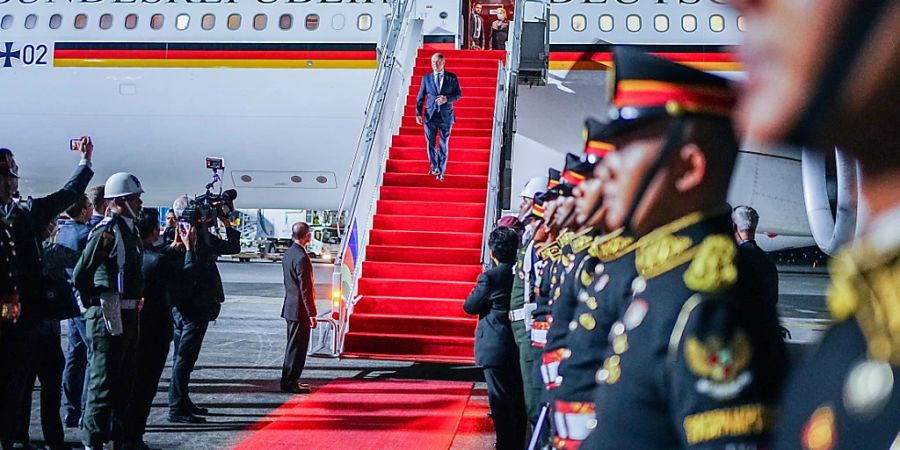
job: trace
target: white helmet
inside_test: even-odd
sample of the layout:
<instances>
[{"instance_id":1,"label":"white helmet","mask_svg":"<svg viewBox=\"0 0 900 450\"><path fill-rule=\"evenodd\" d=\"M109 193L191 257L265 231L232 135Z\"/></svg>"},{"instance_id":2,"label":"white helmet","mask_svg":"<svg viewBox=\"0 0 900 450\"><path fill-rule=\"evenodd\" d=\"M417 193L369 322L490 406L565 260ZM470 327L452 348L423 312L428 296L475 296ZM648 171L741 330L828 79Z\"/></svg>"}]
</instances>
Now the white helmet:
<instances>
[{"instance_id":1,"label":"white helmet","mask_svg":"<svg viewBox=\"0 0 900 450\"><path fill-rule=\"evenodd\" d=\"M105 184L105 199L112 199L137 194L143 193L144 191L138 178L133 174L125 172L119 172L109 177Z\"/></svg>"},{"instance_id":2,"label":"white helmet","mask_svg":"<svg viewBox=\"0 0 900 450\"><path fill-rule=\"evenodd\" d=\"M520 194L521 197L532 198L537 194L544 191L548 183L548 176L537 176L530 179L526 184Z\"/></svg>"}]
</instances>

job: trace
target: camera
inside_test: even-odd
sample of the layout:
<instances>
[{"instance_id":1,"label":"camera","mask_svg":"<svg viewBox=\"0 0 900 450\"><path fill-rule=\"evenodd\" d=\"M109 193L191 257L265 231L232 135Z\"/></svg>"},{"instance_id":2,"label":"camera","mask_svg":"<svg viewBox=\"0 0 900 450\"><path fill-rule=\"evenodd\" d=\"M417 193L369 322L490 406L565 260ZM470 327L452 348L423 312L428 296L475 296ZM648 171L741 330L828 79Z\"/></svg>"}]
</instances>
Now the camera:
<instances>
[{"instance_id":1,"label":"camera","mask_svg":"<svg viewBox=\"0 0 900 450\"><path fill-rule=\"evenodd\" d=\"M224 170L224 162L223 158L206 157L206 167L212 170L213 176L211 182L206 185L205 193L190 200L188 207L181 213L181 220L191 224L208 226L214 224L217 217L222 216L229 217L235 210L233 201L237 198L237 191L233 189L223 191L220 189L219 193L212 193L216 183L221 182L219 171Z\"/></svg>"}]
</instances>

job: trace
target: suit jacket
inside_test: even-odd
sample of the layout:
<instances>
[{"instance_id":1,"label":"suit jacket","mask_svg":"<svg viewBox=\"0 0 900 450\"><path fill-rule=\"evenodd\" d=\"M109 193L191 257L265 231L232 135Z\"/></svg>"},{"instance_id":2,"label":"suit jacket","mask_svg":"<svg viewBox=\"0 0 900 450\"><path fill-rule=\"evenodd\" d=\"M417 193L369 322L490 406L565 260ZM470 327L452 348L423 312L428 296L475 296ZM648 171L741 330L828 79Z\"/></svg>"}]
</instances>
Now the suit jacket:
<instances>
[{"instance_id":1,"label":"suit jacket","mask_svg":"<svg viewBox=\"0 0 900 450\"><path fill-rule=\"evenodd\" d=\"M776 266L766 253L753 241L744 241L738 245L738 251L741 263L740 267L744 270L739 279L743 289L750 293L750 298L755 298L773 306L777 303L779 294L778 273Z\"/></svg>"},{"instance_id":2,"label":"suit jacket","mask_svg":"<svg viewBox=\"0 0 900 450\"><path fill-rule=\"evenodd\" d=\"M180 284L180 294L172 298L174 305L182 315L191 320L196 321L215 320L220 312L221 304L225 298L221 277L216 263L219 256L240 253L240 232L233 228L225 228L226 234L225 240L210 232L208 228L199 227L196 248L185 258L192 258L194 262L191 277L185 277Z\"/></svg>"},{"instance_id":3,"label":"suit jacket","mask_svg":"<svg viewBox=\"0 0 900 450\"><path fill-rule=\"evenodd\" d=\"M475 42L480 45L482 44L484 33L483 24L483 20L480 15L473 11L469 15L469 25L470 35Z\"/></svg>"},{"instance_id":4,"label":"suit jacket","mask_svg":"<svg viewBox=\"0 0 900 450\"><path fill-rule=\"evenodd\" d=\"M476 286L465 301L463 308L466 313L480 316L476 331L474 352L477 365L484 367L502 367L517 364L518 356L518 349L515 342L508 314L510 308L511 292L514 279L512 264L508 263L502 263L497 266L485 272L480 275Z\"/></svg>"},{"instance_id":5,"label":"suit jacket","mask_svg":"<svg viewBox=\"0 0 900 450\"><path fill-rule=\"evenodd\" d=\"M74 203L84 192L94 173L87 165L79 165L70 179L60 190L45 197L25 200L10 206L11 210L8 219L16 252L16 269L14 273L22 307L22 320L28 319L41 308L37 305L42 302L45 295L45 281L42 274L43 260L43 253L41 236L43 231L52 219Z\"/></svg>"},{"instance_id":6,"label":"suit jacket","mask_svg":"<svg viewBox=\"0 0 900 450\"><path fill-rule=\"evenodd\" d=\"M285 320L304 322L308 322L309 318L317 315L315 299L314 274L312 263L306 250L294 242L285 253L282 263L285 289L285 297L281 315Z\"/></svg>"},{"instance_id":7,"label":"suit jacket","mask_svg":"<svg viewBox=\"0 0 900 450\"><path fill-rule=\"evenodd\" d=\"M435 113L438 112L442 122L452 124L455 120L453 103L460 99L462 94L457 76L453 73L444 70L443 82L439 87L433 72L425 74L422 79L416 102L416 115L421 117L424 104L425 108L424 116L426 121L431 121ZM443 95L447 97L448 102L439 107L435 101L437 95Z\"/></svg>"}]
</instances>

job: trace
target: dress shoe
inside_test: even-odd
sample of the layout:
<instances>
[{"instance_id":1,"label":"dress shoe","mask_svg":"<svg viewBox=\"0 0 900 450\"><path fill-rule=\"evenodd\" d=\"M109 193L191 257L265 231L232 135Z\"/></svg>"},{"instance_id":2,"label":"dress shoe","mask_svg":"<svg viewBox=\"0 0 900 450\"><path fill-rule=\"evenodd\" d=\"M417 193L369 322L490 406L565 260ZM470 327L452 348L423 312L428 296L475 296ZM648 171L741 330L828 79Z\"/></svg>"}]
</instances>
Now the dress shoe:
<instances>
[{"instance_id":1,"label":"dress shoe","mask_svg":"<svg viewBox=\"0 0 900 450\"><path fill-rule=\"evenodd\" d=\"M168 421L172 423L198 424L206 423L206 418L202 417L192 414L185 415L177 414L171 414L171 412L168 416Z\"/></svg>"},{"instance_id":2,"label":"dress shoe","mask_svg":"<svg viewBox=\"0 0 900 450\"><path fill-rule=\"evenodd\" d=\"M297 383L297 384L286 386L281 386L281 392L285 393L304 394L311 392L310 385L303 383Z\"/></svg>"},{"instance_id":3,"label":"dress shoe","mask_svg":"<svg viewBox=\"0 0 900 450\"><path fill-rule=\"evenodd\" d=\"M443 182L444 180L444 175L442 174L438 174L436 179L438 180L436 181Z\"/></svg>"},{"instance_id":4,"label":"dress shoe","mask_svg":"<svg viewBox=\"0 0 900 450\"><path fill-rule=\"evenodd\" d=\"M209 413L209 409L207 408L200 407L196 405L191 405L190 410L192 414L197 415L208 415Z\"/></svg>"},{"instance_id":5,"label":"dress shoe","mask_svg":"<svg viewBox=\"0 0 900 450\"><path fill-rule=\"evenodd\" d=\"M65 418L65 427L68 428L79 428L80 426L80 416L72 415L67 415Z\"/></svg>"}]
</instances>

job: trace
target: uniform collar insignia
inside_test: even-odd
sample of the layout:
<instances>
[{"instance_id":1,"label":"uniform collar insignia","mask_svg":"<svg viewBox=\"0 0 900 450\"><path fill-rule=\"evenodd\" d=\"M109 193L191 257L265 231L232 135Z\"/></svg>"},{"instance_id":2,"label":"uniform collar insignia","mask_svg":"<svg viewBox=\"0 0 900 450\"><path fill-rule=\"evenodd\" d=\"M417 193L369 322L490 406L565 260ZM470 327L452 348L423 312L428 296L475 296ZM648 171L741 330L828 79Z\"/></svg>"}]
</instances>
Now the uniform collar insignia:
<instances>
[{"instance_id":1,"label":"uniform collar insignia","mask_svg":"<svg viewBox=\"0 0 900 450\"><path fill-rule=\"evenodd\" d=\"M723 216L729 210L727 204L707 211L698 211L684 216L656 229L639 239L637 243L635 264L639 275L645 280L649 280L676 268L691 261L701 248L694 246L695 242L688 234L698 234L685 232L688 228L715 217ZM718 260L718 251L727 250L720 239L714 239L704 247L704 261L698 263L695 281L711 277L715 279L705 284L701 282L690 288L703 292L711 292L727 287L713 281L731 279L730 270L734 267L732 254L728 265L725 260ZM702 273L706 268L699 265L708 260L720 265L719 270L728 273ZM698 237L706 240L707 235Z\"/></svg>"},{"instance_id":2,"label":"uniform collar insignia","mask_svg":"<svg viewBox=\"0 0 900 450\"><path fill-rule=\"evenodd\" d=\"M577 254L582 252L589 248L594 239L593 234L595 229L591 228L588 228L577 233L572 239L571 243L572 251Z\"/></svg>"},{"instance_id":3,"label":"uniform collar insignia","mask_svg":"<svg viewBox=\"0 0 900 450\"><path fill-rule=\"evenodd\" d=\"M541 248L539 254L541 259L545 260L558 261L561 255L561 249L558 241L556 241L547 245L546 245Z\"/></svg>"},{"instance_id":4,"label":"uniform collar insignia","mask_svg":"<svg viewBox=\"0 0 900 450\"><path fill-rule=\"evenodd\" d=\"M634 243L635 239L629 236L623 236L624 228L620 228L610 233L594 238L589 251L590 255L604 262L608 262L622 257L635 249Z\"/></svg>"}]
</instances>

